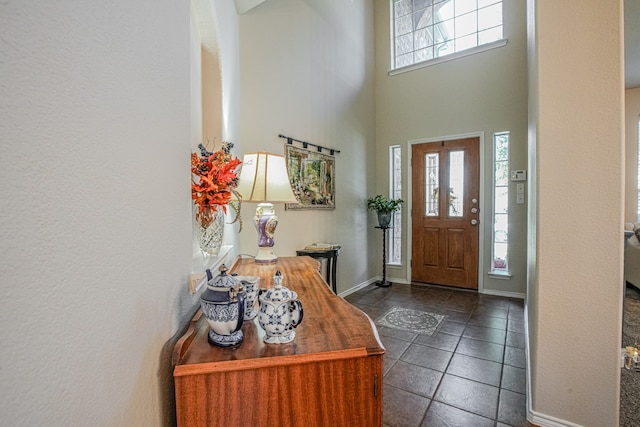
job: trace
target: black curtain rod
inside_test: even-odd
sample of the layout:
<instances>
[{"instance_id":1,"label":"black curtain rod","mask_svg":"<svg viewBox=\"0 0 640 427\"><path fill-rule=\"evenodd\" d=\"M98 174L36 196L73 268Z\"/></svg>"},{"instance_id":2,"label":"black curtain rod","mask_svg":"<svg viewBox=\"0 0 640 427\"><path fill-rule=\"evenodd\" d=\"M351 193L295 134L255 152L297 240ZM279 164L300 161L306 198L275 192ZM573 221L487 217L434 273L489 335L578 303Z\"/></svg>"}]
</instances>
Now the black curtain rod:
<instances>
[{"instance_id":1,"label":"black curtain rod","mask_svg":"<svg viewBox=\"0 0 640 427\"><path fill-rule=\"evenodd\" d=\"M310 146L316 147L318 152L322 152L322 150L328 150L332 156L336 153L340 153L340 150L335 149L326 147L300 140L280 134L279 133L279 137L287 140L287 144L292 145L293 141L298 142L302 144L304 149L307 149L309 145Z\"/></svg>"}]
</instances>

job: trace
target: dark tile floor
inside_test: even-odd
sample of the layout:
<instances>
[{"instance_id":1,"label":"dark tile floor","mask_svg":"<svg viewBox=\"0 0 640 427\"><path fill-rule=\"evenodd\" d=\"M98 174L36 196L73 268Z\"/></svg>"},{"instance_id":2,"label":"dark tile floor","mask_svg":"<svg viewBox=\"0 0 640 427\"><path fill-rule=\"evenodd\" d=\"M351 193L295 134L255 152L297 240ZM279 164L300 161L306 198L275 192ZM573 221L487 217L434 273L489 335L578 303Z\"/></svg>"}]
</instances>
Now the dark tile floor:
<instances>
[{"instance_id":1,"label":"dark tile floor","mask_svg":"<svg viewBox=\"0 0 640 427\"><path fill-rule=\"evenodd\" d=\"M344 298L365 312L375 321L394 306L447 315L432 337L385 327L378 327L379 335L386 349L384 360L384 425L388 427L468 427L480 427L533 426L526 421L526 367L522 300L483 295L470 291L425 285L411 285L395 284L389 288L382 288L372 285Z\"/></svg>"}]
</instances>

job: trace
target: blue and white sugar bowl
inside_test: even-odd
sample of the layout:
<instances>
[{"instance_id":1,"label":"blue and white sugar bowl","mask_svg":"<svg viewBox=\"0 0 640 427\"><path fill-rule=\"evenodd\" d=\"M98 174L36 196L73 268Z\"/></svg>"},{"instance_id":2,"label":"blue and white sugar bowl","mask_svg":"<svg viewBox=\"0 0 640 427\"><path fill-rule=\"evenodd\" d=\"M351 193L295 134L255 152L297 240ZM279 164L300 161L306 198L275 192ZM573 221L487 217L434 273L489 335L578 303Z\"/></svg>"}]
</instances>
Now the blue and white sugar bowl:
<instances>
[{"instance_id":1,"label":"blue and white sugar bowl","mask_svg":"<svg viewBox=\"0 0 640 427\"><path fill-rule=\"evenodd\" d=\"M211 344L222 347L234 347L240 345L243 340L243 333L241 329L244 320L245 300L246 296L241 283L236 277L227 274L227 268L224 264L219 267L220 274L214 278L210 270L206 271L208 280L206 289L200 299L203 313L210 327L208 339Z\"/></svg>"},{"instance_id":2,"label":"blue and white sugar bowl","mask_svg":"<svg viewBox=\"0 0 640 427\"><path fill-rule=\"evenodd\" d=\"M302 322L303 316L303 308L302 303L298 300L297 293L281 285L283 278L281 273L278 269L274 277L275 286L269 289L260 289L259 296L259 303L260 307L258 319L259 323L266 333L264 339L265 343L271 343L275 344L286 343L293 341L295 337L295 333L294 329Z\"/></svg>"},{"instance_id":3,"label":"blue and white sugar bowl","mask_svg":"<svg viewBox=\"0 0 640 427\"><path fill-rule=\"evenodd\" d=\"M258 313L257 308L257 304L259 288L259 276L241 276L239 275L234 277L241 282L245 293L245 303L244 320L251 320L255 318Z\"/></svg>"}]
</instances>

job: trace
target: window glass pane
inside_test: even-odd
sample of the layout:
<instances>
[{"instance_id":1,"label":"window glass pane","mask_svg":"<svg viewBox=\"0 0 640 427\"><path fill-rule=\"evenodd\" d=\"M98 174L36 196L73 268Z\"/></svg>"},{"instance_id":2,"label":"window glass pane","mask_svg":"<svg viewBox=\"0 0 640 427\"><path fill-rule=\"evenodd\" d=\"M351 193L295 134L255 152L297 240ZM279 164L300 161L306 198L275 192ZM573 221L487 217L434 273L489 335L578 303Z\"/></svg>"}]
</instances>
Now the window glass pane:
<instances>
[{"instance_id":1,"label":"window glass pane","mask_svg":"<svg viewBox=\"0 0 640 427\"><path fill-rule=\"evenodd\" d=\"M434 49L434 56L436 57L440 57L445 56L449 54L454 53L454 48L453 43L447 42L443 43L441 43L435 46Z\"/></svg>"},{"instance_id":2,"label":"window glass pane","mask_svg":"<svg viewBox=\"0 0 640 427\"><path fill-rule=\"evenodd\" d=\"M432 8L428 8L417 11L414 15L415 29L420 29L429 26L433 24L432 13Z\"/></svg>"},{"instance_id":3,"label":"window glass pane","mask_svg":"<svg viewBox=\"0 0 640 427\"><path fill-rule=\"evenodd\" d=\"M495 204L494 211L496 214L501 213L508 213L508 187L496 187L495 192Z\"/></svg>"},{"instance_id":4,"label":"window glass pane","mask_svg":"<svg viewBox=\"0 0 640 427\"><path fill-rule=\"evenodd\" d=\"M396 39L396 43L395 47L397 56L404 54L409 53L413 50L413 39L412 34L406 34L397 38Z\"/></svg>"},{"instance_id":5,"label":"window glass pane","mask_svg":"<svg viewBox=\"0 0 640 427\"><path fill-rule=\"evenodd\" d=\"M426 216L438 216L439 214L438 200L439 172L439 158L437 153L430 153L425 155L425 195L426 203L425 210Z\"/></svg>"},{"instance_id":6,"label":"window glass pane","mask_svg":"<svg viewBox=\"0 0 640 427\"><path fill-rule=\"evenodd\" d=\"M408 14L411 13L412 9L412 5L411 0L396 0L394 6L395 19Z\"/></svg>"},{"instance_id":7,"label":"window glass pane","mask_svg":"<svg viewBox=\"0 0 640 427\"><path fill-rule=\"evenodd\" d=\"M464 151L451 151L449 154L449 193L448 197L449 213L449 217L461 217L463 213L464 185Z\"/></svg>"},{"instance_id":8,"label":"window glass pane","mask_svg":"<svg viewBox=\"0 0 640 427\"><path fill-rule=\"evenodd\" d=\"M445 41L452 40L455 36L454 19L451 19L444 21L435 26L434 31L434 36L437 41Z\"/></svg>"},{"instance_id":9,"label":"window glass pane","mask_svg":"<svg viewBox=\"0 0 640 427\"><path fill-rule=\"evenodd\" d=\"M471 48L477 46L477 37L476 33L474 33L469 35L455 40L455 48L456 52L457 52Z\"/></svg>"},{"instance_id":10,"label":"window glass pane","mask_svg":"<svg viewBox=\"0 0 640 427\"><path fill-rule=\"evenodd\" d=\"M508 270L507 260L508 252L507 254L508 248L508 243L494 243L494 249L493 270Z\"/></svg>"},{"instance_id":11,"label":"window glass pane","mask_svg":"<svg viewBox=\"0 0 640 427\"><path fill-rule=\"evenodd\" d=\"M500 161L495 163L495 176L494 178L496 186L507 186L509 177L509 167L507 162L503 161Z\"/></svg>"},{"instance_id":12,"label":"window glass pane","mask_svg":"<svg viewBox=\"0 0 640 427\"><path fill-rule=\"evenodd\" d=\"M484 29L500 25L502 24L502 6L499 2L497 4L484 8L478 10L478 29Z\"/></svg>"},{"instance_id":13,"label":"window glass pane","mask_svg":"<svg viewBox=\"0 0 640 427\"><path fill-rule=\"evenodd\" d=\"M414 56L415 62L418 62L430 59L434 58L433 57L433 50L432 46L427 48L416 51Z\"/></svg>"},{"instance_id":14,"label":"window glass pane","mask_svg":"<svg viewBox=\"0 0 640 427\"><path fill-rule=\"evenodd\" d=\"M508 214L496 214L495 217L494 229L495 237L495 242L508 242Z\"/></svg>"},{"instance_id":15,"label":"window glass pane","mask_svg":"<svg viewBox=\"0 0 640 427\"><path fill-rule=\"evenodd\" d=\"M414 46L416 50L425 48L433 45L432 27L427 27L414 33Z\"/></svg>"},{"instance_id":16,"label":"window glass pane","mask_svg":"<svg viewBox=\"0 0 640 427\"><path fill-rule=\"evenodd\" d=\"M395 35L396 37L413 32L412 15L408 15L395 20Z\"/></svg>"},{"instance_id":17,"label":"window glass pane","mask_svg":"<svg viewBox=\"0 0 640 427\"><path fill-rule=\"evenodd\" d=\"M406 66L413 64L413 54L409 53L410 54L401 55L396 57L396 68L398 68Z\"/></svg>"},{"instance_id":18,"label":"window glass pane","mask_svg":"<svg viewBox=\"0 0 640 427\"><path fill-rule=\"evenodd\" d=\"M472 11L476 10L476 0L455 0L455 15L457 16L465 14Z\"/></svg>"},{"instance_id":19,"label":"window glass pane","mask_svg":"<svg viewBox=\"0 0 640 427\"><path fill-rule=\"evenodd\" d=\"M464 14L455 18L455 34L457 38L470 34L477 32L477 17L475 12Z\"/></svg>"},{"instance_id":20,"label":"window glass pane","mask_svg":"<svg viewBox=\"0 0 640 427\"><path fill-rule=\"evenodd\" d=\"M478 7L479 9L496 3L500 3L502 1L500 0L478 0Z\"/></svg>"},{"instance_id":21,"label":"window glass pane","mask_svg":"<svg viewBox=\"0 0 640 427\"><path fill-rule=\"evenodd\" d=\"M495 138L495 161L504 161L508 160L508 135L504 134L498 134Z\"/></svg>"},{"instance_id":22,"label":"window glass pane","mask_svg":"<svg viewBox=\"0 0 640 427\"><path fill-rule=\"evenodd\" d=\"M435 2L432 0L414 0L414 9L416 10L424 8L428 6L430 6Z\"/></svg>"},{"instance_id":23,"label":"window glass pane","mask_svg":"<svg viewBox=\"0 0 640 427\"><path fill-rule=\"evenodd\" d=\"M455 15L454 12L453 1L444 1L438 3L434 5L434 23L453 19Z\"/></svg>"},{"instance_id":24,"label":"window glass pane","mask_svg":"<svg viewBox=\"0 0 640 427\"><path fill-rule=\"evenodd\" d=\"M502 27L494 27L496 28L489 29L478 33L478 41L479 45L481 45L493 42L502 39Z\"/></svg>"}]
</instances>

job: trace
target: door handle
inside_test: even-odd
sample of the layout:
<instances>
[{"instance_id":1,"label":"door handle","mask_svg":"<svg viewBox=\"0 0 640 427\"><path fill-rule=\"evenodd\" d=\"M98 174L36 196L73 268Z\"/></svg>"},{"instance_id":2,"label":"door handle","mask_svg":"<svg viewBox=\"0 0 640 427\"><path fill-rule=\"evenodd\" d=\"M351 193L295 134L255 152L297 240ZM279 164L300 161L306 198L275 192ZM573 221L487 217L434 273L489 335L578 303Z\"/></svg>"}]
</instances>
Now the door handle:
<instances>
[{"instance_id":1,"label":"door handle","mask_svg":"<svg viewBox=\"0 0 640 427\"><path fill-rule=\"evenodd\" d=\"M471 225L475 225L474 226L478 224L478 221L476 219L472 219L471 221Z\"/></svg>"}]
</instances>

